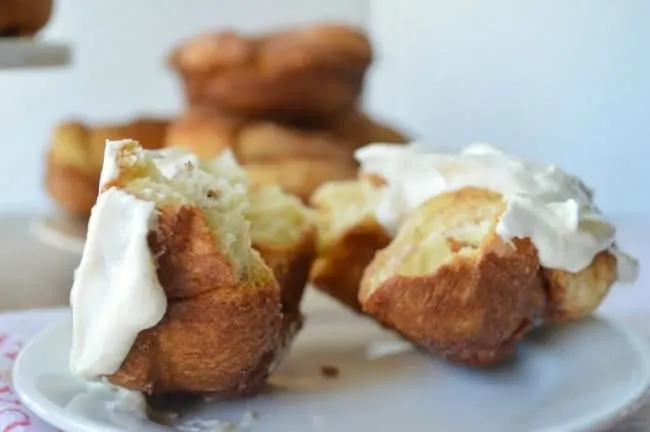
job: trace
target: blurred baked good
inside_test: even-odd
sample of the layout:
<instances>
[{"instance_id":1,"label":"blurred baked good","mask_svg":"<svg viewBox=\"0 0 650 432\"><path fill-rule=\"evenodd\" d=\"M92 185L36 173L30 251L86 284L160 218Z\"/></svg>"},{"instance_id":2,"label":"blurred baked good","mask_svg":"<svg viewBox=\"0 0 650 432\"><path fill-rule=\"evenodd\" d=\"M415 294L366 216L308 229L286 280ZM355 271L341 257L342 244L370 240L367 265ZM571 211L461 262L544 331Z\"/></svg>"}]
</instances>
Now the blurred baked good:
<instances>
[{"instance_id":1,"label":"blurred baked good","mask_svg":"<svg viewBox=\"0 0 650 432\"><path fill-rule=\"evenodd\" d=\"M170 122L165 141L165 147L186 149L204 159L208 160L218 156L225 149L232 148L237 141L240 131L246 123L245 119L224 113L208 107L193 107Z\"/></svg>"},{"instance_id":2,"label":"blurred baked good","mask_svg":"<svg viewBox=\"0 0 650 432\"><path fill-rule=\"evenodd\" d=\"M139 141L145 149L154 149L163 147L168 121L163 119L143 118L130 123L91 126L80 122L66 122L57 126L53 132L46 160L45 186L49 194L58 205L70 215L83 217L88 216L97 196L99 177L103 161L104 147L107 139L118 139L131 138Z\"/></svg>"},{"instance_id":3,"label":"blurred baked good","mask_svg":"<svg viewBox=\"0 0 650 432\"><path fill-rule=\"evenodd\" d=\"M330 133L352 144L355 149L370 143L404 143L408 141L408 137L388 124L384 124L374 120L356 108L339 116L329 124L326 128Z\"/></svg>"},{"instance_id":4,"label":"blurred baked good","mask_svg":"<svg viewBox=\"0 0 650 432\"><path fill-rule=\"evenodd\" d=\"M50 18L52 10L52 0L0 0L0 37L19 37L32 36L45 26Z\"/></svg>"},{"instance_id":5,"label":"blurred baked good","mask_svg":"<svg viewBox=\"0 0 650 432\"><path fill-rule=\"evenodd\" d=\"M83 378L106 376L113 384L152 395L175 393L208 393L213 395L236 396L254 393L262 388L270 371L277 365L301 322L299 304L303 286L299 287L300 278L288 274L309 265L309 246L313 241L313 229L307 209L296 199L285 195L276 188L251 191L232 158L203 163L192 155L145 152L133 141L124 141L107 146L106 163L102 172L102 190L90 220L88 239L72 292L72 302L75 334L71 362L72 372ZM140 308L129 308L119 302L144 299ZM97 253L103 257L104 267L94 265ZM106 293L100 305L93 301L99 292ZM100 345L94 343L98 334L107 336ZM110 311L112 319L101 321ZM253 247L262 249L262 257ZM122 235L112 236L114 229Z\"/></svg>"},{"instance_id":6,"label":"blurred baked good","mask_svg":"<svg viewBox=\"0 0 650 432\"><path fill-rule=\"evenodd\" d=\"M370 44L365 35L355 28L338 25L315 25L256 36L247 36L228 31L201 35L187 41L173 51L169 59L170 66L179 74L191 105L208 105L246 117L258 117L272 120L303 119L331 117L354 106L361 92L366 69L372 61L372 52Z\"/></svg>"}]
</instances>

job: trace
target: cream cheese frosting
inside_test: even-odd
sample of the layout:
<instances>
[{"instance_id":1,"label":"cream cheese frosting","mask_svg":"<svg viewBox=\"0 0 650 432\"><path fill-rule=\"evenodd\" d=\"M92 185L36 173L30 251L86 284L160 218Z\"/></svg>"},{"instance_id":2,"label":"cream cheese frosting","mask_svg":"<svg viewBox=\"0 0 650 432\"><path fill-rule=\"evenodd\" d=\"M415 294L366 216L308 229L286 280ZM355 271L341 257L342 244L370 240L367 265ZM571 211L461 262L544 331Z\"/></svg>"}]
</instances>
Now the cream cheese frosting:
<instances>
[{"instance_id":1,"label":"cream cheese frosting","mask_svg":"<svg viewBox=\"0 0 650 432\"><path fill-rule=\"evenodd\" d=\"M239 165L231 152L226 151L213 161L202 161L193 153L181 149L141 150L144 159L129 161L124 158L135 157L120 154L121 147L132 140L110 141L106 144L98 198L90 216L85 246L81 261L76 271L70 298L73 314L73 339L70 366L73 375L92 380L117 372L140 332L156 325L164 316L167 306L164 290L157 278L157 266L147 241L149 233L156 230L158 213L154 202L139 199L134 195L114 187L105 190L107 184L120 177L120 163L153 163L161 176L171 179L183 172L187 174L190 165L215 178L214 182L225 182L239 188L246 188L248 180L246 173Z\"/></svg>"},{"instance_id":2,"label":"cream cheese frosting","mask_svg":"<svg viewBox=\"0 0 650 432\"><path fill-rule=\"evenodd\" d=\"M70 366L72 374L85 379L95 379L117 372L140 332L157 324L163 317L167 306L165 293L157 278L157 265L148 245L147 239L150 232L156 229L158 213L154 202L140 200L131 194L113 187L103 191L106 185L120 175L118 160L121 146L130 140L106 142L103 166L100 178L100 193L90 216L85 244L80 264L76 270L70 297L73 319L73 336Z\"/></svg>"},{"instance_id":3,"label":"cream cheese frosting","mask_svg":"<svg viewBox=\"0 0 650 432\"><path fill-rule=\"evenodd\" d=\"M147 243L147 238L150 231L155 229L157 214L154 203L140 200L114 187L100 194L90 217L86 243L81 261L76 271L70 299L73 315L73 336L70 367L73 374L86 379L94 379L113 373L118 370L140 331L154 326L161 320L166 310L166 296L157 278L156 264Z\"/></svg>"},{"instance_id":4,"label":"cream cheese frosting","mask_svg":"<svg viewBox=\"0 0 650 432\"><path fill-rule=\"evenodd\" d=\"M378 176L386 182L383 198L375 210L376 219L393 236L409 214L427 200L438 195L468 187L484 188L501 194L506 203L506 208L496 227L497 232L506 242L516 238L529 238L537 248L541 265L547 268L564 270L575 273L589 266L595 255L604 250L611 250L618 260L618 279L623 282L631 282L636 278L638 267L636 260L614 248L615 226L600 213L593 200L593 191L579 179L552 165L546 166L506 154L487 144L480 143L469 146L460 152L426 152L420 144L401 146L386 144L373 144L357 150L355 156L361 165L361 172Z\"/></svg>"}]
</instances>

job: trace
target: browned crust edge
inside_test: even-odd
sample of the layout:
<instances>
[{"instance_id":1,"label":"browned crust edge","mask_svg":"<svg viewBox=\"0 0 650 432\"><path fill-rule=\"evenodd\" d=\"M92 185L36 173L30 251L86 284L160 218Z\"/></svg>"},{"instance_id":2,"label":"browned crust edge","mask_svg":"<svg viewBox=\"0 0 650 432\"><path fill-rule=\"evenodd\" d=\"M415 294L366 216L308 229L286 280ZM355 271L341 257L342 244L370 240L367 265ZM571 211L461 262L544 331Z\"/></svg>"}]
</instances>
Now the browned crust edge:
<instances>
[{"instance_id":1,"label":"browned crust edge","mask_svg":"<svg viewBox=\"0 0 650 432\"><path fill-rule=\"evenodd\" d=\"M312 267L310 274L310 281L320 290L357 312L361 312L361 305L358 298L361 279L364 271L374 258L376 253L388 245L392 238L373 220L368 219L350 229L333 247L328 250L319 253Z\"/></svg>"},{"instance_id":2,"label":"browned crust edge","mask_svg":"<svg viewBox=\"0 0 650 432\"><path fill-rule=\"evenodd\" d=\"M503 242L494 234L481 248L480 252L470 256L460 256L440 267L433 274L418 276L393 276L373 289L362 288L360 300L364 311L417 344L456 363L478 366L497 363L509 355L520 338L544 312L545 302L544 282L539 271L539 265L535 248L528 240L515 240L514 246ZM366 270L366 274L370 274L390 257L388 252L381 252ZM363 285L369 279L364 278Z\"/></svg>"},{"instance_id":3,"label":"browned crust edge","mask_svg":"<svg viewBox=\"0 0 650 432\"><path fill-rule=\"evenodd\" d=\"M152 328L141 332L119 371L109 377L111 383L130 389L141 391L151 395L181 392L236 396L258 392L264 385L270 369L281 348L283 319L280 290L273 277L241 283L237 282L228 260L220 253L200 210L185 206L177 208L166 208L160 212L158 229L149 238L150 248L159 261L158 277L168 297L167 310L161 322Z\"/></svg>"}]
</instances>

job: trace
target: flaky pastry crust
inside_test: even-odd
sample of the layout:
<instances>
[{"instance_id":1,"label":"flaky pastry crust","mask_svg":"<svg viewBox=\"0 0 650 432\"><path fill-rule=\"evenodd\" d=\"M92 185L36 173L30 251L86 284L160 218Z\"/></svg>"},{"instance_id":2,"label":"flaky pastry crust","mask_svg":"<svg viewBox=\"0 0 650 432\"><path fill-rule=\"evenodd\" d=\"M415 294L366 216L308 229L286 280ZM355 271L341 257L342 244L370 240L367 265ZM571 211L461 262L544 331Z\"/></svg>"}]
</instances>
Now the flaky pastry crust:
<instances>
[{"instance_id":1,"label":"flaky pastry crust","mask_svg":"<svg viewBox=\"0 0 650 432\"><path fill-rule=\"evenodd\" d=\"M245 167L252 182L262 184L279 184L287 192L297 196L306 202L317 187L328 180L340 180L352 178L356 175L357 169L356 165L351 162L345 164L338 161L302 159L285 159L276 162L254 163L246 164Z\"/></svg>"},{"instance_id":2,"label":"flaky pastry crust","mask_svg":"<svg viewBox=\"0 0 650 432\"><path fill-rule=\"evenodd\" d=\"M278 352L281 340L282 320L280 290L270 272L261 271L259 276L245 282L238 282L229 260L219 250L204 217L196 207L161 208L157 230L150 235L149 244L152 251L158 258L158 278L168 298L167 310L161 322L152 328L141 332L121 368L108 378L113 384L151 394L160 394L180 392L197 393L212 393L229 396L255 393L263 386Z\"/></svg>"}]
</instances>

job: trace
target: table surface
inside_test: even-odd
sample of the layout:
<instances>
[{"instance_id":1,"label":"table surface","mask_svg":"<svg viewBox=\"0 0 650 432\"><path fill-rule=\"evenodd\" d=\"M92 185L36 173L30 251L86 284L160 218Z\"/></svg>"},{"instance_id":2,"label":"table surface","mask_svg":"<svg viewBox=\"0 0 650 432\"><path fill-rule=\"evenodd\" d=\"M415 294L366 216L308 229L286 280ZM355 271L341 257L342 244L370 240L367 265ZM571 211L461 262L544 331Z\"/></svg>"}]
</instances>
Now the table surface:
<instances>
[{"instance_id":1,"label":"table surface","mask_svg":"<svg viewBox=\"0 0 650 432\"><path fill-rule=\"evenodd\" d=\"M32 218L24 217L0 218L0 311L49 307L66 305L72 281L72 273L80 258L78 254L62 251L44 244L34 236L30 228ZM650 272L644 270L644 263L650 265L650 224L645 222L650 220L649 216L632 216L616 218L619 227L618 244L625 251L637 257L641 263L641 272L637 283L632 286L620 286L613 290L597 313L633 327L650 337L650 291L646 288L650 283ZM650 431L650 402L638 413L616 428L617 431L630 432Z\"/></svg>"}]
</instances>

